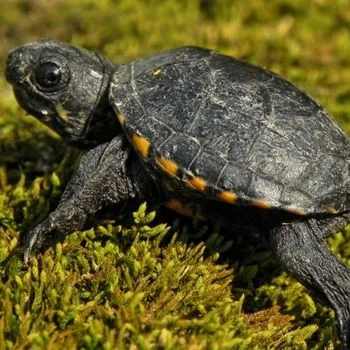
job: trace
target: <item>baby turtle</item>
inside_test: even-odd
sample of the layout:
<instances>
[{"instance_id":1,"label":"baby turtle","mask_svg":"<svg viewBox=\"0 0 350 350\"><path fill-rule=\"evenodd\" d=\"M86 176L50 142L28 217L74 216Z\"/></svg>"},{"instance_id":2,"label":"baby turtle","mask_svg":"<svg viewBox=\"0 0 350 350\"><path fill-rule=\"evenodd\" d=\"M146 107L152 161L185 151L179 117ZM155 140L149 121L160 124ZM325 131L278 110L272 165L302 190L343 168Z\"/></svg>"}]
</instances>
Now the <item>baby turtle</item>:
<instances>
[{"instance_id":1,"label":"baby turtle","mask_svg":"<svg viewBox=\"0 0 350 350\"><path fill-rule=\"evenodd\" d=\"M180 213L220 221L224 224L250 228L266 235L276 256L289 272L308 288L316 298L336 310L339 332L345 347L349 347L350 299L350 270L331 253L323 239L343 229L350 220L350 144L349 139L314 100L275 73L206 49L195 47L181 47L123 65L113 64L98 54L51 40L45 40L18 47L9 53L6 68L6 78L13 86L17 100L24 109L61 135L64 140L76 146L88 149L76 173L68 185L56 210L30 233L25 244L25 258L54 236L68 234L83 227L88 218L104 207L128 200L145 200L166 205Z\"/></svg>"}]
</instances>

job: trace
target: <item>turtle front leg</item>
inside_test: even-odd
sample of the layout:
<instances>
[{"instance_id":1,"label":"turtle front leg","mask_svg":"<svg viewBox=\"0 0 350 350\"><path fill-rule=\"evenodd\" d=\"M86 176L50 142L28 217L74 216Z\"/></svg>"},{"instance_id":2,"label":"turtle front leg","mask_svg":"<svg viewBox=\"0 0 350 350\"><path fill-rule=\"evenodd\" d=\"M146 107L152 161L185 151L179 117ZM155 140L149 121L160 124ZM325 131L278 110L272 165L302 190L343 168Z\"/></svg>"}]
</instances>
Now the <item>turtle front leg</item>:
<instances>
[{"instance_id":1,"label":"turtle front leg","mask_svg":"<svg viewBox=\"0 0 350 350\"><path fill-rule=\"evenodd\" d=\"M269 231L269 239L273 250L276 256L289 272L296 278L321 302L331 307L335 310L338 323L339 336L343 342L344 349L350 349L350 269L332 254L323 238L324 234L320 229L315 219L308 219L278 226L273 228Z\"/></svg>"},{"instance_id":2,"label":"turtle front leg","mask_svg":"<svg viewBox=\"0 0 350 350\"><path fill-rule=\"evenodd\" d=\"M143 198L148 184L144 175L141 180L140 172L137 168L139 165L133 152L125 139L125 135L119 135L108 143L102 144L91 150L87 154L83 156L76 174L72 178L65 190L58 206L48 217L30 232L25 241L24 248L25 248L24 259L27 261L32 250L36 250L43 246L43 243L51 243L62 239L68 234L82 228L89 217L94 215L98 211L103 208L131 198Z\"/></svg>"}]
</instances>

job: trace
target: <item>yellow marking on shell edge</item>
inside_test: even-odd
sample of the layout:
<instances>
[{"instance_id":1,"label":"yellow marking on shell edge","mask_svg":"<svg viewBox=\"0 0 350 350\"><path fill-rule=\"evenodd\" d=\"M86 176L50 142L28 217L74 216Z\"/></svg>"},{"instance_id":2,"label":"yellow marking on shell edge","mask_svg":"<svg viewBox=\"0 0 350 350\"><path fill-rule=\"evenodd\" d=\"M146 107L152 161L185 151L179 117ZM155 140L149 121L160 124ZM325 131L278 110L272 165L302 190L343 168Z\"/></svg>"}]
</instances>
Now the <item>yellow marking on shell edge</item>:
<instances>
[{"instance_id":1,"label":"yellow marking on shell edge","mask_svg":"<svg viewBox=\"0 0 350 350\"><path fill-rule=\"evenodd\" d=\"M161 73L162 70L161 69L157 69L153 71L152 74L154 77L159 77Z\"/></svg>"},{"instance_id":2,"label":"yellow marking on shell edge","mask_svg":"<svg viewBox=\"0 0 350 350\"><path fill-rule=\"evenodd\" d=\"M118 111L116 114L117 118L121 125L124 125L125 121L125 117L120 113Z\"/></svg>"},{"instance_id":3,"label":"yellow marking on shell edge","mask_svg":"<svg viewBox=\"0 0 350 350\"><path fill-rule=\"evenodd\" d=\"M169 174L175 176L177 175L179 168L179 166L173 161L165 158L161 156L160 156L156 158L156 162Z\"/></svg>"},{"instance_id":4,"label":"yellow marking on shell edge","mask_svg":"<svg viewBox=\"0 0 350 350\"><path fill-rule=\"evenodd\" d=\"M217 193L216 198L220 200L228 203L233 204L236 202L238 197L237 196L235 193L228 191L223 191L219 193Z\"/></svg>"},{"instance_id":5,"label":"yellow marking on shell edge","mask_svg":"<svg viewBox=\"0 0 350 350\"><path fill-rule=\"evenodd\" d=\"M192 177L187 180L187 181L191 186L200 191L204 191L207 187L207 183L203 178L197 177Z\"/></svg>"},{"instance_id":6,"label":"yellow marking on shell edge","mask_svg":"<svg viewBox=\"0 0 350 350\"><path fill-rule=\"evenodd\" d=\"M266 200L257 199L250 201L251 205L264 209L268 209L272 207L270 206L272 206L270 202Z\"/></svg>"},{"instance_id":7,"label":"yellow marking on shell edge","mask_svg":"<svg viewBox=\"0 0 350 350\"><path fill-rule=\"evenodd\" d=\"M328 210L326 211L333 214L337 214L339 211L335 208L333 207L329 207L325 210Z\"/></svg>"},{"instance_id":8,"label":"yellow marking on shell edge","mask_svg":"<svg viewBox=\"0 0 350 350\"><path fill-rule=\"evenodd\" d=\"M191 208L185 207L180 201L175 199L172 199L165 203L165 205L166 207L182 215L192 217L193 215Z\"/></svg>"},{"instance_id":9,"label":"yellow marking on shell edge","mask_svg":"<svg viewBox=\"0 0 350 350\"><path fill-rule=\"evenodd\" d=\"M131 141L134 147L139 151L142 156L146 158L149 156L150 148L150 143L148 140L141 136L135 133L131 135Z\"/></svg>"},{"instance_id":10,"label":"yellow marking on shell edge","mask_svg":"<svg viewBox=\"0 0 350 350\"><path fill-rule=\"evenodd\" d=\"M285 212L286 211L292 214L300 216L305 216L307 214L306 211L302 210L303 209L291 208L285 208Z\"/></svg>"}]
</instances>

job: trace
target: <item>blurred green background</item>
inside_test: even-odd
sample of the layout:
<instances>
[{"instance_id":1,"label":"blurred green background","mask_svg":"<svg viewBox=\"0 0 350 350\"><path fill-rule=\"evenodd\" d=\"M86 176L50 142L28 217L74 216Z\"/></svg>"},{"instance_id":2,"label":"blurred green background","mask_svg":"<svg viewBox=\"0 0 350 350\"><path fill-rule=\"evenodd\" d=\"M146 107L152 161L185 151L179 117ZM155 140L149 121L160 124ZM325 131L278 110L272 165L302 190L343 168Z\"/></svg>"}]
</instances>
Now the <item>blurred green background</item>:
<instances>
[{"instance_id":1,"label":"blurred green background","mask_svg":"<svg viewBox=\"0 0 350 350\"><path fill-rule=\"evenodd\" d=\"M44 38L51 38L69 42L101 53L113 61L121 63L170 48L186 45L205 46L278 72L316 98L333 116L346 132L350 133L350 1L344 0L140 0L2 0L0 6L0 70L3 71L7 53L10 49L27 42ZM0 233L3 239L0 245L0 260L5 261L18 240L18 234L46 215L50 209L46 202L54 203L71 172L71 161L76 155L75 151L62 145L55 135L32 118L26 116L15 101L10 87L0 74ZM172 336L162 331L148 344L154 348L171 348L175 346L196 349L209 348L287 348L303 348L310 347L331 349L335 340L334 324L329 312L313 304L310 298L298 284L284 274L263 284L254 280L258 270L265 264L263 254L238 265L236 279L238 287L232 295L239 295L242 290L248 297L251 307L248 311L259 311L276 303L286 312L294 316L296 320L286 319L276 310L256 315L245 320L246 333L240 335L244 341L234 343L235 332L225 327L224 334L232 340L220 344L222 332L213 330L219 336L211 342L199 340L177 340L175 330ZM20 325L24 316L8 311L16 322L0 318L0 344L9 348L19 340L12 333L21 328L24 344L46 349L47 342L38 329L31 333L32 325L23 330ZM336 237L330 244L346 260L350 255L350 248L343 238ZM8 271L1 275L6 281L23 277L20 267L12 268L9 278ZM10 290L0 287L2 300L8 300L10 311L13 298ZM314 328L302 328L315 323L321 327L313 336ZM87 348L95 348L91 339L81 343ZM149 348L138 341L134 348ZM276 329L278 323L286 325L283 331ZM6 316L5 308L0 307L0 311ZM259 326L259 318L266 327ZM270 325L273 332L266 333ZM242 316L238 305L236 312ZM127 343L124 348L133 348ZM258 283L259 289L253 287Z\"/></svg>"}]
</instances>

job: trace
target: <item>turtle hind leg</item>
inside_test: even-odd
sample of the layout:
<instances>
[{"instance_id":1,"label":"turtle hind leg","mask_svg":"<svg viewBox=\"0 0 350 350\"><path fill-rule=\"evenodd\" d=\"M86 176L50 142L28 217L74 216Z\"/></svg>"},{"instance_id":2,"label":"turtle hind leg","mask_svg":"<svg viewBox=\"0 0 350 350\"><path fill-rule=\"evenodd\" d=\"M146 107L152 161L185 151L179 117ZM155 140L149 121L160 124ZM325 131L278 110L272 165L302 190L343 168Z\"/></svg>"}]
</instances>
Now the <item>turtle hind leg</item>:
<instances>
[{"instance_id":1,"label":"turtle hind leg","mask_svg":"<svg viewBox=\"0 0 350 350\"><path fill-rule=\"evenodd\" d=\"M323 238L324 234L320 229L316 219L307 219L309 220L298 221L287 224L281 224L270 229L268 233L269 238L272 249L278 259L293 276L297 279L322 303L333 308L335 310L338 323L338 330L345 349L350 349L350 269L333 255Z\"/></svg>"}]
</instances>

